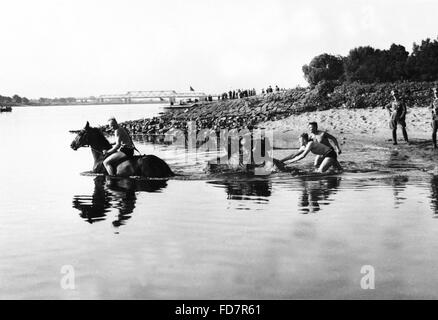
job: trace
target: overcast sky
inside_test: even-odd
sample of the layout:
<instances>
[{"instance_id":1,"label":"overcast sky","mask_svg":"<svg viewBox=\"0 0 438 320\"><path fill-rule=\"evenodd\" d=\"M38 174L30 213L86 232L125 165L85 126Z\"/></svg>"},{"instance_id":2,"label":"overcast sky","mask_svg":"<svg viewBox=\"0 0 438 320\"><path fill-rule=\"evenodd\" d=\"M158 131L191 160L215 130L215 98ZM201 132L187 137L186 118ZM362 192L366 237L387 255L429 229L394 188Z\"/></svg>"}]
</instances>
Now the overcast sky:
<instances>
[{"instance_id":1,"label":"overcast sky","mask_svg":"<svg viewBox=\"0 0 438 320\"><path fill-rule=\"evenodd\" d=\"M288 88L306 84L300 68L318 54L326 53L346 55L351 48L362 45L371 45L378 48L388 48L392 43L403 44L410 52L413 42L438 36L438 5L436 0L389 1L381 0L356 1L232 0L153 0L40 0L36 1L14 0L1 0L0 5L0 95L20 94L29 98L83 96L125 92L131 90L167 90L188 91L189 86L207 93L217 93L233 88L262 88L270 84Z\"/></svg>"}]
</instances>

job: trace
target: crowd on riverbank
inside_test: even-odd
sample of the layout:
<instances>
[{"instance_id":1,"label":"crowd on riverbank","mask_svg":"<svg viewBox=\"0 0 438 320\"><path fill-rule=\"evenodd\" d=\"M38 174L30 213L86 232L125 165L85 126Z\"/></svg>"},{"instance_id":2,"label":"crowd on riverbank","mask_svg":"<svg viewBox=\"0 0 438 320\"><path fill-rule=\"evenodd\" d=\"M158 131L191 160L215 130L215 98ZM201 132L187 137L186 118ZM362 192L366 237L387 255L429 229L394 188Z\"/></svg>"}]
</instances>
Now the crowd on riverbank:
<instances>
[{"instance_id":1,"label":"crowd on riverbank","mask_svg":"<svg viewBox=\"0 0 438 320\"><path fill-rule=\"evenodd\" d=\"M253 88L254 89L245 89L231 90L227 92L225 92L218 96L218 100L230 100L246 98L250 97L255 96L257 95L257 91ZM264 88L261 89L261 96L270 95L268 94L283 92L287 90L283 88L281 90L276 84L275 88L275 92L271 85L269 85L266 89ZM209 100L207 101L211 101L213 100Z\"/></svg>"},{"instance_id":2,"label":"crowd on riverbank","mask_svg":"<svg viewBox=\"0 0 438 320\"><path fill-rule=\"evenodd\" d=\"M254 89L239 89L237 90L231 90L227 92L225 92L218 96L218 100L229 100L240 99L249 97L257 95L256 94L256 90Z\"/></svg>"}]
</instances>

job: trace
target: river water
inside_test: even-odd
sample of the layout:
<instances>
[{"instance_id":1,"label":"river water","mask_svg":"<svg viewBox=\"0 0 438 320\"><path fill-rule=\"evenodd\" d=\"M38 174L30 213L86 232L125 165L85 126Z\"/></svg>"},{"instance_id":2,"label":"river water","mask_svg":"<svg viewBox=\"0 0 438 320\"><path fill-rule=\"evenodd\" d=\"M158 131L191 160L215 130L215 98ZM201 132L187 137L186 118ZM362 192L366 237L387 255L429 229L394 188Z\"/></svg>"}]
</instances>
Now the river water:
<instances>
[{"instance_id":1,"label":"river water","mask_svg":"<svg viewBox=\"0 0 438 320\"><path fill-rule=\"evenodd\" d=\"M362 150L362 155L375 160L376 166L367 171L348 171L340 175L319 177L278 174L267 177L250 177L235 175L209 176L202 172L205 161L177 148L145 142L137 137L137 146L141 152L154 154L166 160L173 169L185 176L163 181L110 180L104 177L80 174L92 168L91 152L87 149L72 150L69 146L74 137L69 130L82 128L88 120L93 127L104 123L112 115L120 121L149 117L163 110L161 105L112 105L107 106L16 107L12 113L0 114L1 177L0 188L0 298L59 299L266 299L321 298L438 298L438 219L438 177L419 169L418 162L411 161L405 166L407 154L385 150ZM363 276L372 276L367 270L374 270L374 289L364 289ZM348 148L340 161L348 166ZM75 278L66 287L66 276ZM424 166L434 167L430 161Z\"/></svg>"}]
</instances>

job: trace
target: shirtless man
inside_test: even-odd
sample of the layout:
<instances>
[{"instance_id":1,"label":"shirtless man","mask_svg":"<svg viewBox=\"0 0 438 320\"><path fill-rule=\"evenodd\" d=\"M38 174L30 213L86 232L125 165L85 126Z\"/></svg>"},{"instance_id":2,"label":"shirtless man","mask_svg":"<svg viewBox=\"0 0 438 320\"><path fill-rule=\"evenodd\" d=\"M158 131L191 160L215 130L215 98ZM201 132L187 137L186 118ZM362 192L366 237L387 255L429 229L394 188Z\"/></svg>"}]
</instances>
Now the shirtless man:
<instances>
[{"instance_id":1,"label":"shirtless man","mask_svg":"<svg viewBox=\"0 0 438 320\"><path fill-rule=\"evenodd\" d=\"M322 173L326 172L332 165L335 168L342 169L337 159L337 155L333 148L329 147L324 144L314 141L310 140L307 133L302 133L299 139L301 146L298 154L294 154L287 157L280 161L285 162L291 160L291 164L305 158L308 153L311 152L316 155L322 156L322 161L317 171L317 172Z\"/></svg>"},{"instance_id":2,"label":"shirtless man","mask_svg":"<svg viewBox=\"0 0 438 320\"><path fill-rule=\"evenodd\" d=\"M431 105L432 113L432 130L433 128L432 139L433 141L434 149L437 149L437 142L436 138L438 127L438 103L437 88L433 88L433 91L434 99Z\"/></svg>"},{"instance_id":3,"label":"shirtless man","mask_svg":"<svg viewBox=\"0 0 438 320\"><path fill-rule=\"evenodd\" d=\"M308 126L310 131L309 138L313 140L323 144L332 149L334 149L330 143L329 140L333 142L337 149L339 156L342 152L338 142L336 138L327 132L318 130L318 126L316 122L309 122ZM315 167L319 167L323 159L324 158L320 155L316 155L314 163Z\"/></svg>"},{"instance_id":4,"label":"shirtless man","mask_svg":"<svg viewBox=\"0 0 438 320\"><path fill-rule=\"evenodd\" d=\"M402 131L404 139L409 144L408 136L406 130L406 123L405 119L407 111L405 102L397 100L397 91L392 89L391 94L394 100L385 106L389 113L390 117L390 128L392 129L393 143L395 145L397 145L397 126L399 123L402 128Z\"/></svg>"},{"instance_id":5,"label":"shirtless man","mask_svg":"<svg viewBox=\"0 0 438 320\"><path fill-rule=\"evenodd\" d=\"M119 126L115 118L111 118L108 120L111 128L114 130L116 141L115 145L111 149L103 151L104 156L107 156L103 163L107 171L109 176L114 176L115 174L113 166L119 164L125 160L133 157L134 151L135 148L131 138L125 128Z\"/></svg>"}]
</instances>

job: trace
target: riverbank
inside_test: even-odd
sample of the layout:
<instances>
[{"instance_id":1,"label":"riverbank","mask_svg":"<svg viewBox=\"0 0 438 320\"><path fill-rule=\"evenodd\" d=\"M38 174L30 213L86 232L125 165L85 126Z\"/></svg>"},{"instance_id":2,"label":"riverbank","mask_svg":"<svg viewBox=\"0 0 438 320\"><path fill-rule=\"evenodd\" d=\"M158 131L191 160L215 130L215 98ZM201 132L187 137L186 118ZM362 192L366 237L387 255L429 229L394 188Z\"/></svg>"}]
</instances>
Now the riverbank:
<instances>
[{"instance_id":1,"label":"riverbank","mask_svg":"<svg viewBox=\"0 0 438 320\"><path fill-rule=\"evenodd\" d=\"M313 88L298 88L279 93L263 96L256 96L242 99L195 103L185 108L167 110L158 117L127 121L122 123L132 134L163 135L177 129L183 131L187 130L187 121L196 123L196 129L235 129L261 127L274 130L276 146L281 147L289 143L292 137L296 137L302 132L307 130L307 122L312 121L318 122L321 128L339 136L382 141L391 138L388 122L388 111L382 108L391 101L390 91L396 89L399 93L400 97L405 100L408 106L407 125L408 132L412 138L425 139L431 139L431 119L429 107L432 98L431 91L438 83L430 82L406 82L379 84L360 84L354 83L337 85L333 82L324 82ZM107 126L102 126L104 131L111 134L111 129Z\"/></svg>"}]
</instances>

